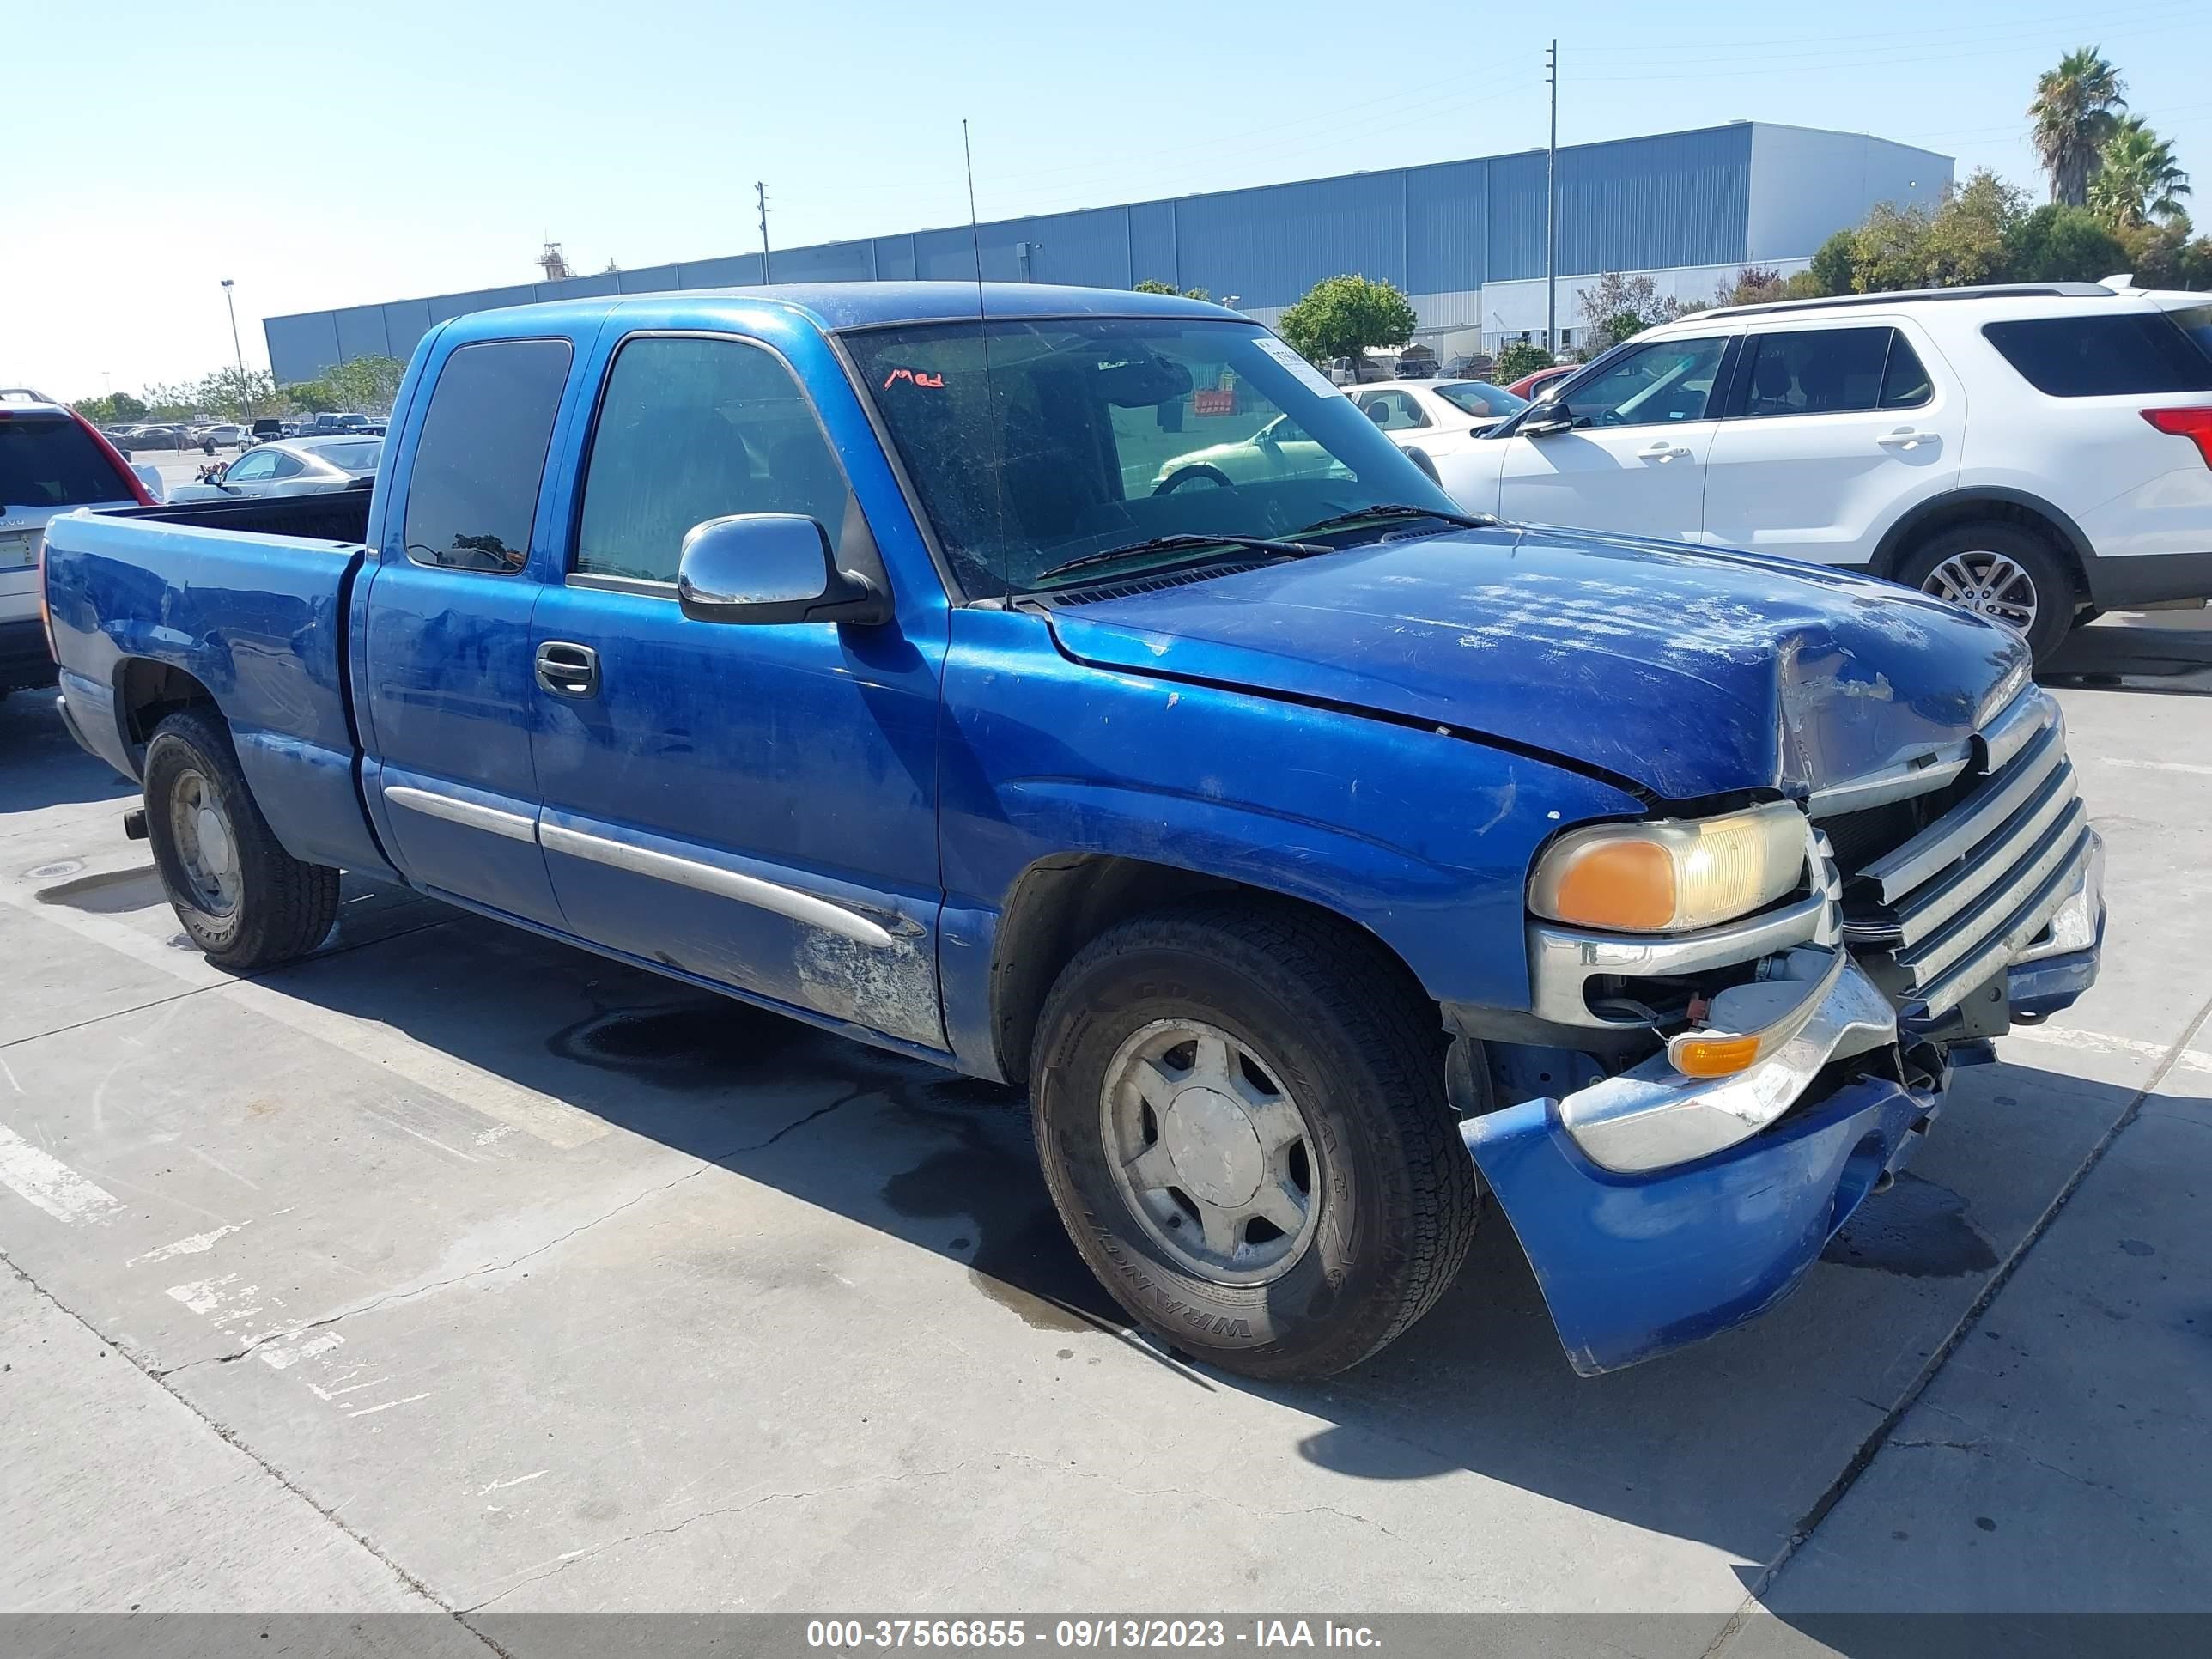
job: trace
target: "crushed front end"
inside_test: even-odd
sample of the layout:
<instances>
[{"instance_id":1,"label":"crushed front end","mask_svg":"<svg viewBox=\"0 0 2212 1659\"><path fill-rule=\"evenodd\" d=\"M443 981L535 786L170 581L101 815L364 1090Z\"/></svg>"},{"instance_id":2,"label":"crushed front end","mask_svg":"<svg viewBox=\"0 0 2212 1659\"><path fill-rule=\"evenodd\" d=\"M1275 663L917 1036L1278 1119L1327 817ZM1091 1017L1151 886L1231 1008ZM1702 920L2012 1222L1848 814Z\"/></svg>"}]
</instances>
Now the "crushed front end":
<instances>
[{"instance_id":1,"label":"crushed front end","mask_svg":"<svg viewBox=\"0 0 2212 1659\"><path fill-rule=\"evenodd\" d=\"M1629 1365L1750 1320L1790 1291L1857 1206L1906 1163L1940 1110L1953 1066L1990 1058L1989 1038L2067 1006L2094 981L2104 923L2100 843L2078 795L2057 704L2029 685L1966 737L1789 801L1699 822L1574 831L1531 881L1531 1006L1525 1016L1451 1009L1470 1066L1455 1067L1467 1145L1526 1249L1572 1364L1585 1376ZM1698 926L1698 884L1760 900L1750 914ZM1632 927L1593 927L1576 915L1620 915ZM1794 836L1802 848L1793 874L1784 843Z\"/></svg>"}]
</instances>

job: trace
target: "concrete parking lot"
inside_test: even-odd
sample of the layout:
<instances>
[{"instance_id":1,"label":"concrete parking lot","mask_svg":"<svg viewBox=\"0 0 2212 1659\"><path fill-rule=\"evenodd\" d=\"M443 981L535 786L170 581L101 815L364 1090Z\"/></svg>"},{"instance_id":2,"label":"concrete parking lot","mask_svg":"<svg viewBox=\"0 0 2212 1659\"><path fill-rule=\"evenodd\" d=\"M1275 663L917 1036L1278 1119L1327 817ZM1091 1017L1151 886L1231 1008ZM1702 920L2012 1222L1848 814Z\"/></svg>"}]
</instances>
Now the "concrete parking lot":
<instances>
[{"instance_id":1,"label":"concrete parking lot","mask_svg":"<svg viewBox=\"0 0 2212 1659\"><path fill-rule=\"evenodd\" d=\"M1131 1333L1066 1244L1036 1170L1022 1101L387 889L352 883L337 933L310 961L248 982L214 970L185 945L143 848L119 833L131 787L71 747L42 695L0 703L0 1402L9 1443L0 1496L0 1611L428 1612L465 1647L501 1614L572 1611L1481 1611L1665 1614L1625 1650L1759 1653L1822 1639L1829 1614L1875 1610L2212 1610L2211 1250L2202 1225L2212 1162L2212 638L2200 615L2112 619L2083 633L2058 680L2078 768L2110 852L2104 981L2069 1015L2010 1038L1960 1086L1911 1174L1864 1210L1795 1298L1765 1322L1670 1359L1589 1382L1569 1371L1509 1228L1493 1213L1456 1288L1395 1348L1325 1386L1262 1386L1194 1369Z\"/></svg>"}]
</instances>

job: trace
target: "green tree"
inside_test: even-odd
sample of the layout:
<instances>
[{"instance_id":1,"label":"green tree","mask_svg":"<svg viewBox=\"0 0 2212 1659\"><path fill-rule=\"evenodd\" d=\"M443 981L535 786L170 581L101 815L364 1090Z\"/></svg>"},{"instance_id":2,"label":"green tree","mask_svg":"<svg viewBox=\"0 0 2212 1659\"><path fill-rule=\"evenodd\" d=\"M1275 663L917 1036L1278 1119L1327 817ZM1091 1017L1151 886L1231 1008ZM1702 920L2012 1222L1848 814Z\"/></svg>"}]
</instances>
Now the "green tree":
<instances>
[{"instance_id":1,"label":"green tree","mask_svg":"<svg viewBox=\"0 0 2212 1659\"><path fill-rule=\"evenodd\" d=\"M1339 356L1353 356L1367 348L1401 346L1410 340L1419 320L1411 302L1388 281L1373 281L1354 274L1323 279L1284 313L1277 331L1300 354L1318 363Z\"/></svg>"},{"instance_id":2,"label":"green tree","mask_svg":"<svg viewBox=\"0 0 2212 1659\"><path fill-rule=\"evenodd\" d=\"M1514 343L1504 346L1497 353L1491 375L1493 383L1504 386L1535 371L1553 366L1556 361L1552 353L1541 346L1528 343Z\"/></svg>"},{"instance_id":3,"label":"green tree","mask_svg":"<svg viewBox=\"0 0 2212 1659\"><path fill-rule=\"evenodd\" d=\"M2128 257L2121 242L2089 209L2048 203L2022 216L2006 235L2004 269L2008 280L2027 282L2095 281L2126 268Z\"/></svg>"},{"instance_id":4,"label":"green tree","mask_svg":"<svg viewBox=\"0 0 2212 1659\"><path fill-rule=\"evenodd\" d=\"M1999 280L2005 273L2007 236L2023 217L2027 193L2004 182L1988 168L1978 169L1963 186L1947 191L1930 220L1920 252L1920 283L1936 287L1968 285Z\"/></svg>"},{"instance_id":5,"label":"green tree","mask_svg":"<svg viewBox=\"0 0 2212 1659\"><path fill-rule=\"evenodd\" d=\"M249 421L271 411L277 404L278 393L272 376L264 370L240 370L234 367L210 373L192 391L197 410L218 415L233 421Z\"/></svg>"},{"instance_id":6,"label":"green tree","mask_svg":"<svg viewBox=\"0 0 2212 1659\"><path fill-rule=\"evenodd\" d=\"M348 407L325 379L319 378L286 385L278 390L287 412L311 414L341 410Z\"/></svg>"},{"instance_id":7,"label":"green tree","mask_svg":"<svg viewBox=\"0 0 2212 1659\"><path fill-rule=\"evenodd\" d=\"M1902 210L1888 202L1875 204L1854 232L1851 255L1853 291L1863 293L1891 291L1923 286L1926 267L1926 246L1932 216L1921 205Z\"/></svg>"},{"instance_id":8,"label":"green tree","mask_svg":"<svg viewBox=\"0 0 2212 1659\"><path fill-rule=\"evenodd\" d=\"M1817 286L1816 293L1828 295L1846 295L1856 291L1856 229L1844 228L1832 233L1813 255L1807 274Z\"/></svg>"},{"instance_id":9,"label":"green tree","mask_svg":"<svg viewBox=\"0 0 2212 1659\"><path fill-rule=\"evenodd\" d=\"M1182 297L1204 301L1211 301L1210 291L1203 287L1179 289L1172 284L1148 277L1133 284L1133 291L1144 293Z\"/></svg>"},{"instance_id":10,"label":"green tree","mask_svg":"<svg viewBox=\"0 0 2212 1659\"><path fill-rule=\"evenodd\" d=\"M388 414L407 366L400 359L386 356L366 356L348 359L327 370L322 379L336 399L338 410L380 415Z\"/></svg>"},{"instance_id":11,"label":"green tree","mask_svg":"<svg viewBox=\"0 0 2212 1659\"><path fill-rule=\"evenodd\" d=\"M2051 183L2051 201L2064 205L2086 205L2090 179L2097 170L2100 153L2126 106L2124 82L2097 46L2084 46L2065 55L2057 67L2039 77L2035 95L2026 111L2032 121L2031 139Z\"/></svg>"},{"instance_id":12,"label":"green tree","mask_svg":"<svg viewBox=\"0 0 2212 1659\"><path fill-rule=\"evenodd\" d=\"M2172 218L2184 214L2180 198L2191 193L2187 174L2175 163L2171 141L2159 137L2141 118L2130 117L2118 122L2100 150L2100 164L2088 188L2089 204L2106 223L2123 232L2148 224L2153 218Z\"/></svg>"},{"instance_id":13,"label":"green tree","mask_svg":"<svg viewBox=\"0 0 2212 1659\"><path fill-rule=\"evenodd\" d=\"M146 416L147 404L129 392L111 392L101 396L78 400L70 406L97 424L116 424L143 420Z\"/></svg>"}]
</instances>

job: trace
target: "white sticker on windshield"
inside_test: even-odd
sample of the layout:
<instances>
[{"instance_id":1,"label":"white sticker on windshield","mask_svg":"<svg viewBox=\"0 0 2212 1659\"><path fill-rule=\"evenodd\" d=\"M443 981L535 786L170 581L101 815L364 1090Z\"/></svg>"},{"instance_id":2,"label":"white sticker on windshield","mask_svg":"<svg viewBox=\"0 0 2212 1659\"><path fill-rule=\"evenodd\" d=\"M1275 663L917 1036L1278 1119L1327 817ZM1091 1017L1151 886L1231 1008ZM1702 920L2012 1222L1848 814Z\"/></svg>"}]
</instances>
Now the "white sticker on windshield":
<instances>
[{"instance_id":1,"label":"white sticker on windshield","mask_svg":"<svg viewBox=\"0 0 2212 1659\"><path fill-rule=\"evenodd\" d=\"M1340 390L1310 362L1283 342L1271 336L1261 335L1254 341L1260 350L1291 371L1309 388L1323 396L1340 396Z\"/></svg>"}]
</instances>

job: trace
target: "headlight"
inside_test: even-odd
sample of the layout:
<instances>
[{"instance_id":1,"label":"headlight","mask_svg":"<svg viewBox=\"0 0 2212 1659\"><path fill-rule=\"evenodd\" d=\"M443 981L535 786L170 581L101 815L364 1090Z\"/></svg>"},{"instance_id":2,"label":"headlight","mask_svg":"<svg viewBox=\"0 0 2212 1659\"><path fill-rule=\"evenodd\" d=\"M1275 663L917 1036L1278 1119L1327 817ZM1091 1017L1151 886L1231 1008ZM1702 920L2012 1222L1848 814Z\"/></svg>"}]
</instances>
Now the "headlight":
<instances>
[{"instance_id":1,"label":"headlight","mask_svg":"<svg viewBox=\"0 0 2212 1659\"><path fill-rule=\"evenodd\" d=\"M1530 907L1541 916L1571 924L1634 933L1696 930L1753 912L1792 890L1803 871L1807 848L1806 820L1796 805L1778 804L1707 819L1600 825L1568 832L1540 858L1530 885Z\"/></svg>"}]
</instances>

